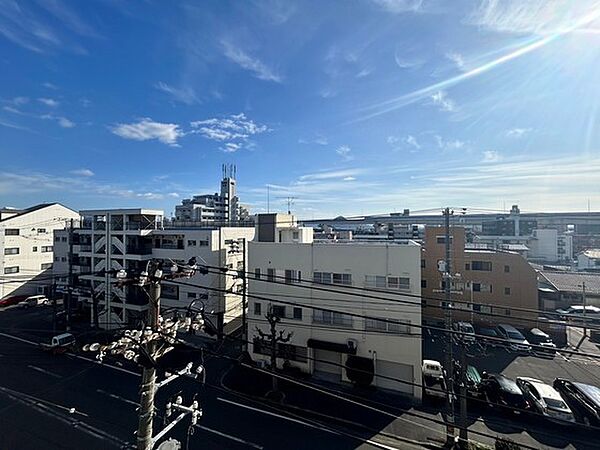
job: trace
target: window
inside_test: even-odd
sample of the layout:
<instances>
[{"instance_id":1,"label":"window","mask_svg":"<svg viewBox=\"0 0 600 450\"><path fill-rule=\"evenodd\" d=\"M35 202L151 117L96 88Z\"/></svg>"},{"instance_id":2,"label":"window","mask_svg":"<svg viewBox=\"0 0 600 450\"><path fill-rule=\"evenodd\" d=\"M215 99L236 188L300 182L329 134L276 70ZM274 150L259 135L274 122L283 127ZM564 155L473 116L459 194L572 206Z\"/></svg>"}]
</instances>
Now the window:
<instances>
[{"instance_id":1,"label":"window","mask_svg":"<svg viewBox=\"0 0 600 450\"><path fill-rule=\"evenodd\" d=\"M41 270L51 269L53 267L53 263L45 263L41 264Z\"/></svg>"},{"instance_id":2,"label":"window","mask_svg":"<svg viewBox=\"0 0 600 450\"><path fill-rule=\"evenodd\" d=\"M7 228L6 230L5 228L5 235L8 236L17 236L21 233L19 233L19 229L11 229Z\"/></svg>"},{"instance_id":3,"label":"window","mask_svg":"<svg viewBox=\"0 0 600 450\"><path fill-rule=\"evenodd\" d=\"M179 299L179 288L178 286L163 284L161 288L161 296L165 298L172 299Z\"/></svg>"},{"instance_id":4,"label":"window","mask_svg":"<svg viewBox=\"0 0 600 450\"><path fill-rule=\"evenodd\" d=\"M276 281L275 280L275 269L269 268L267 270L267 281L272 282Z\"/></svg>"},{"instance_id":5,"label":"window","mask_svg":"<svg viewBox=\"0 0 600 450\"><path fill-rule=\"evenodd\" d=\"M292 344L278 343L276 349L276 354L278 358L280 358L294 361L306 363L308 359L308 349L305 347L297 346ZM271 346L269 342L262 341L255 337L253 344L253 353L271 356Z\"/></svg>"},{"instance_id":6,"label":"window","mask_svg":"<svg viewBox=\"0 0 600 450\"><path fill-rule=\"evenodd\" d=\"M261 269L259 268L255 268L254 273L255 271L255 279L260 279L261 277Z\"/></svg>"},{"instance_id":7,"label":"window","mask_svg":"<svg viewBox=\"0 0 600 450\"><path fill-rule=\"evenodd\" d=\"M198 240L198 245L201 246L208 246L209 244L208 240L200 240L199 242Z\"/></svg>"},{"instance_id":8,"label":"window","mask_svg":"<svg viewBox=\"0 0 600 450\"><path fill-rule=\"evenodd\" d=\"M313 275L313 281L316 283L327 284L331 284L332 282L332 274L327 272L314 272Z\"/></svg>"},{"instance_id":9,"label":"window","mask_svg":"<svg viewBox=\"0 0 600 450\"><path fill-rule=\"evenodd\" d=\"M53 246L42 246L41 248L41 252L43 253L48 252L52 252L53 250Z\"/></svg>"},{"instance_id":10,"label":"window","mask_svg":"<svg viewBox=\"0 0 600 450\"><path fill-rule=\"evenodd\" d=\"M385 320L371 319L365 319L365 331L373 331L393 333L399 334L406 333L410 333L410 322L406 321L400 321L404 323L389 322Z\"/></svg>"},{"instance_id":11,"label":"window","mask_svg":"<svg viewBox=\"0 0 600 450\"><path fill-rule=\"evenodd\" d=\"M68 238L66 237L62 237L61 241L66 243L68 240Z\"/></svg>"},{"instance_id":12,"label":"window","mask_svg":"<svg viewBox=\"0 0 600 450\"><path fill-rule=\"evenodd\" d=\"M386 277L382 276L366 275L365 278L365 286L367 287L382 288L386 288Z\"/></svg>"},{"instance_id":13,"label":"window","mask_svg":"<svg viewBox=\"0 0 600 450\"><path fill-rule=\"evenodd\" d=\"M61 240L60 236L55 236L55 242L60 242L60 238Z\"/></svg>"},{"instance_id":14,"label":"window","mask_svg":"<svg viewBox=\"0 0 600 450\"><path fill-rule=\"evenodd\" d=\"M285 318L286 316L286 310L285 306L281 305L272 305L271 311L274 316L281 318Z\"/></svg>"},{"instance_id":15,"label":"window","mask_svg":"<svg viewBox=\"0 0 600 450\"><path fill-rule=\"evenodd\" d=\"M505 313L506 316L510 316L511 314L511 310L509 309L505 309L504 313Z\"/></svg>"},{"instance_id":16,"label":"window","mask_svg":"<svg viewBox=\"0 0 600 450\"><path fill-rule=\"evenodd\" d=\"M6 274L10 274L19 273L19 266L14 266L10 267L5 267L4 269L4 273Z\"/></svg>"},{"instance_id":17,"label":"window","mask_svg":"<svg viewBox=\"0 0 600 450\"><path fill-rule=\"evenodd\" d=\"M20 251L19 248L5 248L4 253L6 255L15 255L19 254Z\"/></svg>"},{"instance_id":18,"label":"window","mask_svg":"<svg viewBox=\"0 0 600 450\"><path fill-rule=\"evenodd\" d=\"M508 265L504 265L504 272L506 273L510 273L510 266Z\"/></svg>"},{"instance_id":19,"label":"window","mask_svg":"<svg viewBox=\"0 0 600 450\"><path fill-rule=\"evenodd\" d=\"M38 251L38 247L37 246L33 246L32 250L33 252L37 252Z\"/></svg>"},{"instance_id":20,"label":"window","mask_svg":"<svg viewBox=\"0 0 600 450\"><path fill-rule=\"evenodd\" d=\"M261 310L262 304L258 302L255 302L254 305L254 314L259 316L262 314Z\"/></svg>"},{"instance_id":21,"label":"window","mask_svg":"<svg viewBox=\"0 0 600 450\"><path fill-rule=\"evenodd\" d=\"M424 269L426 268L426 261L427 260L423 259L421 261L421 268Z\"/></svg>"},{"instance_id":22,"label":"window","mask_svg":"<svg viewBox=\"0 0 600 450\"><path fill-rule=\"evenodd\" d=\"M427 281L426 279L422 279L421 282L421 288L427 288Z\"/></svg>"},{"instance_id":23,"label":"window","mask_svg":"<svg viewBox=\"0 0 600 450\"><path fill-rule=\"evenodd\" d=\"M504 294L507 295L511 295L511 288L509 287L505 287L504 290Z\"/></svg>"},{"instance_id":24,"label":"window","mask_svg":"<svg viewBox=\"0 0 600 450\"><path fill-rule=\"evenodd\" d=\"M60 262L60 257L59 256L55 256L54 259L54 261L58 262L59 260Z\"/></svg>"},{"instance_id":25,"label":"window","mask_svg":"<svg viewBox=\"0 0 600 450\"><path fill-rule=\"evenodd\" d=\"M297 240L299 239L299 233L298 231L294 231L292 234L292 239Z\"/></svg>"},{"instance_id":26,"label":"window","mask_svg":"<svg viewBox=\"0 0 600 450\"><path fill-rule=\"evenodd\" d=\"M287 284L291 284L295 281L296 277L296 271L294 270L287 270L286 268L285 273L285 283Z\"/></svg>"},{"instance_id":27,"label":"window","mask_svg":"<svg viewBox=\"0 0 600 450\"><path fill-rule=\"evenodd\" d=\"M293 310L293 319L298 320L302 320L303 315L302 312L302 308L298 307L294 307Z\"/></svg>"},{"instance_id":28,"label":"window","mask_svg":"<svg viewBox=\"0 0 600 450\"><path fill-rule=\"evenodd\" d=\"M387 280L388 288L393 289L398 289L409 290L410 288L410 278L404 277L387 277Z\"/></svg>"},{"instance_id":29,"label":"window","mask_svg":"<svg viewBox=\"0 0 600 450\"><path fill-rule=\"evenodd\" d=\"M195 240L187 240L187 246L190 247L197 246L197 241Z\"/></svg>"},{"instance_id":30,"label":"window","mask_svg":"<svg viewBox=\"0 0 600 450\"><path fill-rule=\"evenodd\" d=\"M445 236L437 236L436 239L437 244L445 244ZM451 235L449 241L451 245L453 241L453 237Z\"/></svg>"},{"instance_id":31,"label":"window","mask_svg":"<svg viewBox=\"0 0 600 450\"><path fill-rule=\"evenodd\" d=\"M475 271L492 271L492 263L488 261L472 261L471 265L471 269Z\"/></svg>"},{"instance_id":32,"label":"window","mask_svg":"<svg viewBox=\"0 0 600 450\"><path fill-rule=\"evenodd\" d=\"M65 257L61 257L61 262L66 262L67 260L67 258Z\"/></svg>"},{"instance_id":33,"label":"window","mask_svg":"<svg viewBox=\"0 0 600 450\"><path fill-rule=\"evenodd\" d=\"M470 263L465 263L465 270L470 270L471 266L470 268Z\"/></svg>"},{"instance_id":34,"label":"window","mask_svg":"<svg viewBox=\"0 0 600 450\"><path fill-rule=\"evenodd\" d=\"M334 273L332 274L333 280L333 284L351 285L352 283L351 278L351 274Z\"/></svg>"},{"instance_id":35,"label":"window","mask_svg":"<svg viewBox=\"0 0 600 450\"><path fill-rule=\"evenodd\" d=\"M190 299L195 299L196 297L196 293L190 292L187 293L187 298Z\"/></svg>"},{"instance_id":36,"label":"window","mask_svg":"<svg viewBox=\"0 0 600 450\"><path fill-rule=\"evenodd\" d=\"M352 317L348 315L341 313L328 311L316 310L313 313L313 323L317 323L329 325L334 325L348 327L352 327Z\"/></svg>"},{"instance_id":37,"label":"window","mask_svg":"<svg viewBox=\"0 0 600 450\"><path fill-rule=\"evenodd\" d=\"M41 234L45 234L46 233L46 229L44 228L38 228L37 231L37 233Z\"/></svg>"}]
</instances>

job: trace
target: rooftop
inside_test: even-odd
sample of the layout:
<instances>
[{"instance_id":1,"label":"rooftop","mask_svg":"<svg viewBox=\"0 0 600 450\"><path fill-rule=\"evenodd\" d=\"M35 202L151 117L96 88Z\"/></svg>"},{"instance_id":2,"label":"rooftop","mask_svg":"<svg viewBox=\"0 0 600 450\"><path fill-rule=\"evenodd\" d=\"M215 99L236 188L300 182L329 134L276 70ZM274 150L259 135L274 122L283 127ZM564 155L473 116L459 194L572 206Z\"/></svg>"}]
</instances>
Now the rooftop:
<instances>
[{"instance_id":1,"label":"rooftop","mask_svg":"<svg viewBox=\"0 0 600 450\"><path fill-rule=\"evenodd\" d=\"M589 294L596 294L600 295L600 274L596 274L585 272L543 271L545 270L539 272L542 277L558 291L571 292L581 292L583 283L585 283L586 291Z\"/></svg>"},{"instance_id":2,"label":"rooftop","mask_svg":"<svg viewBox=\"0 0 600 450\"><path fill-rule=\"evenodd\" d=\"M589 258L594 259L600 259L600 249L596 249L588 249L580 253L581 254L582 254Z\"/></svg>"},{"instance_id":3,"label":"rooftop","mask_svg":"<svg viewBox=\"0 0 600 450\"><path fill-rule=\"evenodd\" d=\"M55 205L59 205L64 206L57 202L52 203L44 203L40 204L24 209L20 210L16 210L12 208L2 208L2 212L17 212L17 214L11 216L0 220L0 222L4 222L24 215L30 213L40 210L47 207Z\"/></svg>"}]
</instances>

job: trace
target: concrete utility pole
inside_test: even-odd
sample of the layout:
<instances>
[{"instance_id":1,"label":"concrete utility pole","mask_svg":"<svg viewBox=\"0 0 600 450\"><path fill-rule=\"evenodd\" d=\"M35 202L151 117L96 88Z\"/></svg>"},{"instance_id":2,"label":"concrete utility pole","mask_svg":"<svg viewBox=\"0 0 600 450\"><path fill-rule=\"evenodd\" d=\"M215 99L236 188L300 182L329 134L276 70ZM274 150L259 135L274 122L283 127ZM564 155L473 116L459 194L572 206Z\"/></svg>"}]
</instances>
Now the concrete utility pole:
<instances>
[{"instance_id":1,"label":"concrete utility pole","mask_svg":"<svg viewBox=\"0 0 600 450\"><path fill-rule=\"evenodd\" d=\"M73 243L74 219L71 217L70 222L68 236L69 242L68 265L68 283L67 292L66 315L66 330L71 330L71 318L72 300L73 278Z\"/></svg>"},{"instance_id":2,"label":"concrete utility pole","mask_svg":"<svg viewBox=\"0 0 600 450\"><path fill-rule=\"evenodd\" d=\"M256 329L260 337L259 339L262 346L268 342L269 342L271 359L271 371L273 372L272 381L272 393L278 392L278 378L275 376L277 355L277 343L286 343L292 338L293 333L289 333L284 338L284 331L282 330L278 333L276 329L277 325L281 320L281 318L273 313L271 308L265 316L270 325L270 333L265 333L257 327Z\"/></svg>"},{"instance_id":3,"label":"concrete utility pole","mask_svg":"<svg viewBox=\"0 0 600 450\"><path fill-rule=\"evenodd\" d=\"M142 378L140 405L140 410L137 434L137 450L152 450L153 442L152 438L153 430L154 406L154 398L156 390L156 368L151 364L150 367L144 367ZM160 301L161 289L160 280L153 278L157 275L155 266L151 275L149 272L149 278L148 293L149 297L148 324L154 333L158 331L160 308ZM146 352L152 359L156 351L156 342L152 340L146 344Z\"/></svg>"},{"instance_id":4,"label":"concrete utility pole","mask_svg":"<svg viewBox=\"0 0 600 450\"><path fill-rule=\"evenodd\" d=\"M467 342L464 338L464 335L461 335L460 358L460 395L459 406L460 410L459 448L464 449L468 449L467 411L467 372L466 349Z\"/></svg>"},{"instance_id":5,"label":"concrete utility pole","mask_svg":"<svg viewBox=\"0 0 600 450\"><path fill-rule=\"evenodd\" d=\"M582 282L582 294L583 314L583 320L584 324L583 333L583 338L587 337L587 330L586 309L587 305L586 292L586 287L585 282Z\"/></svg>"},{"instance_id":6,"label":"concrete utility pole","mask_svg":"<svg viewBox=\"0 0 600 450\"><path fill-rule=\"evenodd\" d=\"M246 238L242 238L242 250L243 252L242 257L243 269L241 273L243 283L242 288L242 340L242 348L247 351L248 347L247 346L248 335L247 322L247 310L248 306L247 295L247 270L248 272L247 263L247 243Z\"/></svg>"},{"instance_id":7,"label":"concrete utility pole","mask_svg":"<svg viewBox=\"0 0 600 450\"><path fill-rule=\"evenodd\" d=\"M454 445L454 408L453 399L454 395L453 382L454 362L453 358L452 325L451 285L452 281L451 250L450 241L451 237L450 228L450 216L453 212L447 206L443 212L445 223L445 270L443 274L444 281L445 301L446 306L445 311L446 347L446 359L445 364L447 376L447 411L446 415L447 429L447 444Z\"/></svg>"}]
</instances>

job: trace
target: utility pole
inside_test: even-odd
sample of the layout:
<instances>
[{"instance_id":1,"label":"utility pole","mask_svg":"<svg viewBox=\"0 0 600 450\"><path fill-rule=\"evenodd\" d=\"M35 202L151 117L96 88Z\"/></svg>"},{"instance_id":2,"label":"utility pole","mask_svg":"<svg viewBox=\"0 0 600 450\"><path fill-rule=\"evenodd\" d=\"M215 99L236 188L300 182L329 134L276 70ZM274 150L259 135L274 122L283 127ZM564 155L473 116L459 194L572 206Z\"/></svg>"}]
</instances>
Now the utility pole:
<instances>
[{"instance_id":1,"label":"utility pole","mask_svg":"<svg viewBox=\"0 0 600 450\"><path fill-rule=\"evenodd\" d=\"M242 252L243 250L242 258L243 270L241 271L242 283L243 281L242 288L242 348L247 352L247 341L248 337L247 320L247 309L248 305L247 298L247 270L248 272L247 263L247 242L246 238L242 238Z\"/></svg>"},{"instance_id":2,"label":"utility pole","mask_svg":"<svg viewBox=\"0 0 600 450\"><path fill-rule=\"evenodd\" d=\"M54 277L52 285L51 292L52 297L51 298L53 310L53 334L56 334L57 322L57 310L56 289L56 280Z\"/></svg>"},{"instance_id":3,"label":"utility pole","mask_svg":"<svg viewBox=\"0 0 600 450\"><path fill-rule=\"evenodd\" d=\"M459 405L460 417L459 440L459 448L464 449L468 449L467 411L467 373L466 350L467 341L464 339L464 335L460 335L461 339L460 354L460 396Z\"/></svg>"},{"instance_id":4,"label":"utility pole","mask_svg":"<svg viewBox=\"0 0 600 450\"><path fill-rule=\"evenodd\" d=\"M453 400L454 394L453 381L454 363L453 356L452 327L452 319L451 289L452 277L451 252L450 240L451 238L450 227L450 216L453 212L447 206L443 212L445 220L445 264L443 276L444 280L445 302L446 306L445 311L446 347L446 358L447 388L447 410L446 414L447 430L447 445L454 445L454 407Z\"/></svg>"},{"instance_id":5,"label":"utility pole","mask_svg":"<svg viewBox=\"0 0 600 450\"><path fill-rule=\"evenodd\" d=\"M583 314L583 320L584 324L583 333L583 338L584 340L587 336L587 327L586 312L587 306L586 291L586 287L585 282L582 282L582 294Z\"/></svg>"},{"instance_id":6,"label":"utility pole","mask_svg":"<svg viewBox=\"0 0 600 450\"><path fill-rule=\"evenodd\" d=\"M69 243L68 266L68 282L67 293L66 316L66 329L67 331L71 330L71 316L72 300L73 278L73 241L74 221L71 217L68 235Z\"/></svg>"},{"instance_id":7,"label":"utility pole","mask_svg":"<svg viewBox=\"0 0 600 450\"><path fill-rule=\"evenodd\" d=\"M153 419L154 417L154 398L156 390L156 369L152 363L148 367L144 367L142 377L139 420L137 434L137 450L152 450ZM160 299L161 291L160 278L163 272L154 264L153 271L147 273L149 282L148 287L149 304L148 313L148 324L154 334L158 331L158 321L160 313ZM156 342L152 340L146 344L145 352L153 358L156 352Z\"/></svg>"},{"instance_id":8,"label":"utility pole","mask_svg":"<svg viewBox=\"0 0 600 450\"><path fill-rule=\"evenodd\" d=\"M98 301L95 290L93 285L92 283L91 290L92 307L93 323L95 328L97 329L99 328L98 307Z\"/></svg>"},{"instance_id":9,"label":"utility pole","mask_svg":"<svg viewBox=\"0 0 600 450\"><path fill-rule=\"evenodd\" d=\"M256 327L256 329L259 334L259 339L262 345L266 344L270 346L271 366L271 370L273 374L272 379L272 392L274 393L278 392L278 379L275 375L277 366L276 362L277 358L277 343L286 343L292 338L293 333L288 333L284 338L284 331L282 330L278 333L276 329L277 325L281 320L281 318L273 313L272 308L266 313L265 317L269 323L270 327L270 332L268 333L263 332L260 328Z\"/></svg>"}]
</instances>

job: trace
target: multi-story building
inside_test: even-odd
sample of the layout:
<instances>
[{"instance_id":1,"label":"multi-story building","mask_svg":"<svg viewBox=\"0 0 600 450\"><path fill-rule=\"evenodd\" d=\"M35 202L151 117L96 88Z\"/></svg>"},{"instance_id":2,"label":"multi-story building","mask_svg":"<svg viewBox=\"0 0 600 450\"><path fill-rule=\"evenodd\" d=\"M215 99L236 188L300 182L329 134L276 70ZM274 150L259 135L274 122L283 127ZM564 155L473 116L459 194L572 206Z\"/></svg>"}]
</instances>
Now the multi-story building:
<instances>
[{"instance_id":1,"label":"multi-story building","mask_svg":"<svg viewBox=\"0 0 600 450\"><path fill-rule=\"evenodd\" d=\"M278 365L288 364L313 375L335 381L356 381L351 368L358 367L373 375L372 384L420 398L421 366L420 246L412 241L397 242L313 241L309 228L284 226L275 228L273 217L258 216L257 241L249 243L249 266L254 275L249 281L249 296L248 327L251 355L256 360L268 361L270 352L268 345L258 339L257 327L266 333L269 328L265 315L269 310L281 318L277 329L293 333L290 341L278 347ZM353 288L370 288L378 299L366 298ZM336 292L323 292L315 288L325 285ZM268 228L261 231L261 223Z\"/></svg>"},{"instance_id":2,"label":"multi-story building","mask_svg":"<svg viewBox=\"0 0 600 450\"><path fill-rule=\"evenodd\" d=\"M23 210L4 208L0 211L0 272L2 279L0 286L0 298L17 295L31 295L39 293L47 293L48 288L52 283L52 267L54 258L53 235L54 230L63 228L72 219L78 219L79 215L74 211L58 203L37 205Z\"/></svg>"},{"instance_id":3,"label":"multi-story building","mask_svg":"<svg viewBox=\"0 0 600 450\"><path fill-rule=\"evenodd\" d=\"M497 323L502 320L506 322L520 324L520 319L536 319L537 315L533 312L510 310L514 307L536 310L538 306L537 293L537 273L520 254L508 251L484 249L465 249L465 229L461 227L451 227L450 234L452 287L451 296L454 301L453 314L454 320L464 320L476 323ZM425 321L435 323L443 322L446 303L444 299L444 282L442 274L438 269L438 262L445 259L445 227L426 227L421 265L422 274L423 316ZM481 313L500 315L504 317L486 315Z\"/></svg>"},{"instance_id":4,"label":"multi-story building","mask_svg":"<svg viewBox=\"0 0 600 450\"><path fill-rule=\"evenodd\" d=\"M206 225L215 224L222 225L233 224L248 219L248 213L246 209L239 204L239 199L236 194L235 166L223 166L223 177L220 187L220 193L197 195L189 199L183 199L181 205L175 206L175 218L176 222L191 222L202 223Z\"/></svg>"},{"instance_id":5,"label":"multi-story building","mask_svg":"<svg viewBox=\"0 0 600 450\"><path fill-rule=\"evenodd\" d=\"M91 309L91 321L96 310L99 325L105 328L113 328L128 324L135 324L145 319L148 298L141 287L132 285L118 286L114 283L114 274L102 274L101 271L124 269L131 272L140 272L146 268L150 260L161 260L167 268L173 263L185 265L193 256L201 264L238 270L244 259L243 246L240 241L235 252L230 241L251 240L254 236L254 228L165 228L163 222L163 211L143 209L81 210L81 228L73 229L73 273L77 276L76 291L80 302ZM227 273L211 273L204 275L197 273L193 278L182 280L186 285L164 282L162 286L161 303L163 307L185 307L197 298L213 316L215 325L220 329L241 314L241 298L237 286L242 282ZM60 244L56 257L57 270L64 274L68 272L68 234L67 230L56 231L56 239ZM58 280L65 285L69 282L65 276ZM59 286L59 290L67 291L65 287Z\"/></svg>"}]
</instances>

